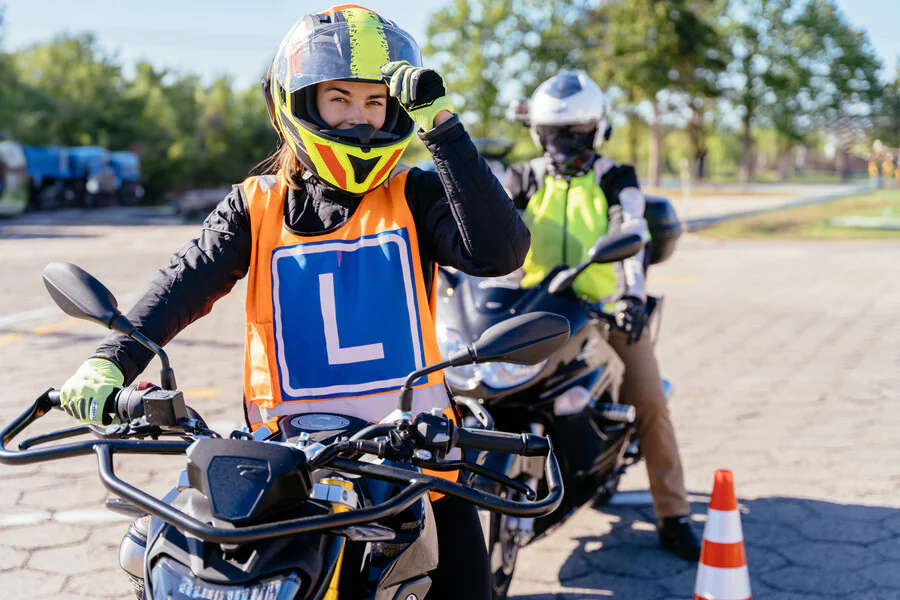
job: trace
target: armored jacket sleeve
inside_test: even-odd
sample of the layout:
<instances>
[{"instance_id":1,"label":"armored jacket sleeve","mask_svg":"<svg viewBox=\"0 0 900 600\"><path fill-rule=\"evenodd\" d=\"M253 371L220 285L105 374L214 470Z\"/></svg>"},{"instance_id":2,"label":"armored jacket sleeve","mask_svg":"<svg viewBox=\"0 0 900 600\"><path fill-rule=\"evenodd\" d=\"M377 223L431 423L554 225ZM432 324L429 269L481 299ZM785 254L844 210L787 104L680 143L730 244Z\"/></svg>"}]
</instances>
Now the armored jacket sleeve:
<instances>
[{"instance_id":1,"label":"armored jacket sleeve","mask_svg":"<svg viewBox=\"0 0 900 600\"><path fill-rule=\"evenodd\" d=\"M249 214L239 186L234 186L232 192L227 195L205 220L199 236L188 243L172 256L168 265L154 273L132 309L125 316L146 335L162 347L192 322L207 314L217 300L228 293L239 279L248 273L252 243ZM147 366L153 355L137 342L119 334L110 334L93 355L111 360L121 368L127 385Z\"/></svg>"},{"instance_id":2,"label":"armored jacket sleeve","mask_svg":"<svg viewBox=\"0 0 900 600\"><path fill-rule=\"evenodd\" d=\"M433 157L437 173L413 169L408 178L406 192L419 232L421 251L439 264L453 267L470 274L482 276L498 276L508 274L521 266L530 246L530 233L498 180L478 152L459 120L455 116L438 127L420 135Z\"/></svg>"},{"instance_id":3,"label":"armored jacket sleeve","mask_svg":"<svg viewBox=\"0 0 900 600\"><path fill-rule=\"evenodd\" d=\"M649 230L644 216L645 200L639 186L634 168L629 165L617 165L605 157L598 157L595 171L599 177L599 184L607 199L609 229L610 233L621 231L630 231L639 234L645 242L649 242ZM619 288L623 297L630 297L645 302L647 298L644 256L646 249L642 249L638 254L619 263L617 270L619 281Z\"/></svg>"}]
</instances>

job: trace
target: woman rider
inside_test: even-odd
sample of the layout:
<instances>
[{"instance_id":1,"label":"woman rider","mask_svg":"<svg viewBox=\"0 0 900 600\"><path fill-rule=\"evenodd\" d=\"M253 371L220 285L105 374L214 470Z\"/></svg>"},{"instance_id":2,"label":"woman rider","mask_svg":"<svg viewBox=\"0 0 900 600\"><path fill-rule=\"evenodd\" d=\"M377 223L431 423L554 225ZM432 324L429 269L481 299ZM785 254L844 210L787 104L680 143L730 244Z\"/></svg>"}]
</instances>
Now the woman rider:
<instances>
[{"instance_id":1,"label":"woman rider","mask_svg":"<svg viewBox=\"0 0 900 600\"><path fill-rule=\"evenodd\" d=\"M396 407L396 392L408 372L439 360L434 321L436 265L443 264L480 276L504 275L520 267L529 248L530 234L502 187L478 153L454 112L440 75L422 67L418 44L395 24L360 6L342 5L302 17L283 40L263 87L271 120L282 141L267 174L245 179L206 218L200 235L186 244L153 278L127 317L146 335L162 346L202 315L240 279L247 275L244 406L249 427L276 429L279 417L309 412L342 413L375 422ZM488 561L475 507L447 497L435 503L441 565L433 572L431 598L489 598ZM107 398L143 371L152 356L142 347L124 336L111 335L62 387L63 408L81 421L107 421ZM413 410L450 409L451 403L438 373L416 383ZM397 162L416 131L434 158L436 173L406 168Z\"/></svg>"}]
</instances>

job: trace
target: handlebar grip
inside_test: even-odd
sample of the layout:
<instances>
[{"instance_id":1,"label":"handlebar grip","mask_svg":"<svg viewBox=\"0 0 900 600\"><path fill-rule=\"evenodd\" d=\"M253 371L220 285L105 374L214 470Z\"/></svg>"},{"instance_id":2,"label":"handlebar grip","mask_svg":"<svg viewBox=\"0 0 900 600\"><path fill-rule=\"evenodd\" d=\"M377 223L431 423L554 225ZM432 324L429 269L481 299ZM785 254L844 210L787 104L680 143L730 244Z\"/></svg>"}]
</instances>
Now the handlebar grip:
<instances>
[{"instance_id":1,"label":"handlebar grip","mask_svg":"<svg viewBox=\"0 0 900 600\"><path fill-rule=\"evenodd\" d=\"M529 456L546 456L550 449L549 439L532 434L517 434L495 431L474 430L460 427L454 428L455 447L463 449L481 450Z\"/></svg>"}]
</instances>

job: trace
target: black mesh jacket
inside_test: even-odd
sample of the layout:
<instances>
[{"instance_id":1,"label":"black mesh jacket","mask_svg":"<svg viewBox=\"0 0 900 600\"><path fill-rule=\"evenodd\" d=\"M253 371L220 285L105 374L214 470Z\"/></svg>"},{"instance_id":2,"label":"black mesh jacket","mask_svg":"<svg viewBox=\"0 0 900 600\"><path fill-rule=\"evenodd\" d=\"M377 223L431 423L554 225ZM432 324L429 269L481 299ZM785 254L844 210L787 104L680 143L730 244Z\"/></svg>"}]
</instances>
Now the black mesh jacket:
<instances>
[{"instance_id":1,"label":"black mesh jacket","mask_svg":"<svg viewBox=\"0 0 900 600\"><path fill-rule=\"evenodd\" d=\"M530 246L530 234L501 185L477 151L458 119L454 117L434 129L419 134L434 159L437 173L413 168L407 178L405 194L416 225L426 289L430 289L434 263L454 267L467 273L483 276L504 275L520 267ZM230 291L248 272L252 245L249 211L240 185L236 185L205 220L199 235L173 255L168 265L156 272L127 316L143 333L163 346L192 322L208 313L216 301ZM346 223L358 206L361 199L329 187L313 176L301 180L301 190L289 190L285 208L284 226L296 234L324 233ZM123 335L110 334L94 355L112 360L119 366L129 384L147 366L152 356L146 349Z\"/></svg>"}]
</instances>

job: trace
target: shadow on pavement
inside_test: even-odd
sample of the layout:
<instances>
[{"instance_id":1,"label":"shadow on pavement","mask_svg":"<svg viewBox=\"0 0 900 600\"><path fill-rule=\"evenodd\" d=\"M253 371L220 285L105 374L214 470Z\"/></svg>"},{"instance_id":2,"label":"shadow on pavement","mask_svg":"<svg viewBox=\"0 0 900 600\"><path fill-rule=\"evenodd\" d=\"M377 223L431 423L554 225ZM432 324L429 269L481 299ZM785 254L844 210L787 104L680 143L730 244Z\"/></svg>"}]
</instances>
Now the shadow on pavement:
<instances>
[{"instance_id":1,"label":"shadow on pavement","mask_svg":"<svg viewBox=\"0 0 900 600\"><path fill-rule=\"evenodd\" d=\"M851 505L788 497L772 497L741 501L742 522L754 600L806 600L849 597L868 600L900 599L900 509L880 506ZM604 521L613 525L607 534L577 536L578 547L561 567L558 576L562 589L557 593L532 594L509 596L517 600L565 600L601 598L618 598L632 600L691 600L693 594L697 567L663 551L658 545L651 506L618 506L604 505L593 509L605 515ZM709 496L692 494L692 509L697 535L701 534Z\"/></svg>"},{"instance_id":2,"label":"shadow on pavement","mask_svg":"<svg viewBox=\"0 0 900 600\"><path fill-rule=\"evenodd\" d=\"M186 216L178 214L172 206L161 205L155 206L122 207L108 207L89 209L67 209L54 211L26 213L0 221L0 237L91 237L86 234L60 234L59 228L78 226L126 226L177 225L184 224Z\"/></svg>"},{"instance_id":3,"label":"shadow on pavement","mask_svg":"<svg viewBox=\"0 0 900 600\"><path fill-rule=\"evenodd\" d=\"M78 238L93 238L97 235L81 233L63 233L56 229L38 230L34 230L28 227L28 231L17 231L15 227L4 227L0 224L0 240L35 239L55 239Z\"/></svg>"}]
</instances>

